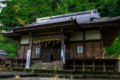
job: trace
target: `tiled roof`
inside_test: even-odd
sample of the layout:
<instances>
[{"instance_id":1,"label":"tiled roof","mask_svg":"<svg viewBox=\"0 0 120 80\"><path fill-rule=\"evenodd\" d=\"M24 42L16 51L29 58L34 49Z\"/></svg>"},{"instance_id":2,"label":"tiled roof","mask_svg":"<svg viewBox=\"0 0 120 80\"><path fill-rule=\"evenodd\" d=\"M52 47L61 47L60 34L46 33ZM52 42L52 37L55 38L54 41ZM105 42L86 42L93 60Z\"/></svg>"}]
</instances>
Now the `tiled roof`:
<instances>
[{"instance_id":1,"label":"tiled roof","mask_svg":"<svg viewBox=\"0 0 120 80\"><path fill-rule=\"evenodd\" d=\"M0 50L0 58L10 58L7 54L7 52L1 49Z\"/></svg>"},{"instance_id":2,"label":"tiled roof","mask_svg":"<svg viewBox=\"0 0 120 80\"><path fill-rule=\"evenodd\" d=\"M13 30L9 30L9 31L2 30L2 33L13 33Z\"/></svg>"},{"instance_id":3,"label":"tiled roof","mask_svg":"<svg viewBox=\"0 0 120 80\"><path fill-rule=\"evenodd\" d=\"M23 28L28 27L32 27L36 26L45 25L57 23L69 21L73 20L77 20L75 21L79 24L78 25L84 24L95 23L103 22L112 21L119 19L120 19L120 16L114 17L109 18L111 17L100 17L99 12L98 13L96 9L94 10L85 11L73 13L60 15L48 17L40 18L36 18L36 21L33 23L24 27L15 27L12 29ZM94 20L91 20L92 19Z\"/></svg>"},{"instance_id":4,"label":"tiled roof","mask_svg":"<svg viewBox=\"0 0 120 80\"><path fill-rule=\"evenodd\" d=\"M42 25L50 24L62 22L69 21L72 19L74 19L72 20L76 19L76 22L79 24L86 23L90 21L90 18L100 18L99 13L99 11L98 13L96 9L94 10L85 11L73 13L60 15L48 17L41 18L37 18L35 22L29 25L25 26L26 27L30 27ZM16 28L18 28L17 26Z\"/></svg>"}]
</instances>

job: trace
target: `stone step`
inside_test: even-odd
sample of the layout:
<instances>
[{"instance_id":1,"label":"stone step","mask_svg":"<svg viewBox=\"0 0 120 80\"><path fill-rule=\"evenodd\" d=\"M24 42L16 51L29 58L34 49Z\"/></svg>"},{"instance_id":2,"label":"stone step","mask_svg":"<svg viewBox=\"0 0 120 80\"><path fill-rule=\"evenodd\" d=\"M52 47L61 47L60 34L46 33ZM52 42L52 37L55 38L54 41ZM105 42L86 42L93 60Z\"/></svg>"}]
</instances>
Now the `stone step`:
<instances>
[{"instance_id":1,"label":"stone step","mask_svg":"<svg viewBox=\"0 0 120 80\"><path fill-rule=\"evenodd\" d=\"M33 69L42 69L55 70L61 70L61 66L45 66L41 65L43 66L39 65L31 65L30 68Z\"/></svg>"},{"instance_id":2,"label":"stone step","mask_svg":"<svg viewBox=\"0 0 120 80\"><path fill-rule=\"evenodd\" d=\"M14 69L13 67L12 71L20 71L25 72L38 73L39 77L50 77L54 78L52 77L57 78L72 79L87 79L85 80L89 79L93 80L94 79L98 80L99 79L104 80L102 79L115 80L120 80L120 73L116 73L112 72L113 73L109 72L79 72L73 71L59 70L47 70L33 69Z\"/></svg>"}]
</instances>

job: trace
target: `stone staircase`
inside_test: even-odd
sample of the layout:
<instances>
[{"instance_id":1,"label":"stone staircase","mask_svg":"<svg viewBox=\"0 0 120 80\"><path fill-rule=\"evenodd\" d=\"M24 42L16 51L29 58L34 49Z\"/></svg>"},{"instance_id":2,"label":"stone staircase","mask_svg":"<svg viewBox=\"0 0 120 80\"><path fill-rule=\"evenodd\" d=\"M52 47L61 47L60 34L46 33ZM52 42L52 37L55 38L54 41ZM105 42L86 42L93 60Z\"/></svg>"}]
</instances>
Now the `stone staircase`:
<instances>
[{"instance_id":1,"label":"stone staircase","mask_svg":"<svg viewBox=\"0 0 120 80\"><path fill-rule=\"evenodd\" d=\"M53 70L62 70L61 66L55 65L44 65L36 64L32 64L30 67L30 69L40 69Z\"/></svg>"},{"instance_id":2,"label":"stone staircase","mask_svg":"<svg viewBox=\"0 0 120 80\"><path fill-rule=\"evenodd\" d=\"M69 70L54 70L40 69L24 69L20 68L22 69L16 68L10 68L7 70L11 71L11 69L14 73L15 71L19 72L23 72L34 73L38 73L34 76L40 77L44 77L55 78L63 78L61 80L69 79L76 80L74 79L83 80L120 80L120 72L91 72L81 71L77 71L71 70L73 71ZM51 80L55 80L54 79L51 79ZM30 77L32 76L27 76ZM59 79L55 79L56 80L57 80ZM3 77L2 75L1 77ZM20 77L22 77L21 75ZM26 75L25 77L27 77Z\"/></svg>"}]
</instances>

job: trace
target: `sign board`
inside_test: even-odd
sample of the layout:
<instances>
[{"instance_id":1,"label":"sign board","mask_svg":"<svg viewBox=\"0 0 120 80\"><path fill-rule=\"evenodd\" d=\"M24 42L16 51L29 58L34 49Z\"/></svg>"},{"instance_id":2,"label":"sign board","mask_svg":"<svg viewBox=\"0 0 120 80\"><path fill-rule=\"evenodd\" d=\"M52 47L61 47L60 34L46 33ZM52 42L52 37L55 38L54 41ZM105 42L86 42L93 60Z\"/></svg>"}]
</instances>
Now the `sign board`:
<instances>
[{"instance_id":1,"label":"sign board","mask_svg":"<svg viewBox=\"0 0 120 80\"><path fill-rule=\"evenodd\" d=\"M82 46L77 46L77 53L82 53Z\"/></svg>"},{"instance_id":2,"label":"sign board","mask_svg":"<svg viewBox=\"0 0 120 80\"><path fill-rule=\"evenodd\" d=\"M63 57L63 54L64 52L62 48L61 53L61 57Z\"/></svg>"},{"instance_id":3,"label":"sign board","mask_svg":"<svg viewBox=\"0 0 120 80\"><path fill-rule=\"evenodd\" d=\"M40 48L36 48L36 54L39 54L40 52Z\"/></svg>"},{"instance_id":4,"label":"sign board","mask_svg":"<svg viewBox=\"0 0 120 80\"><path fill-rule=\"evenodd\" d=\"M27 54L26 63L26 68L29 68L30 66L30 62L31 54L31 50L27 50Z\"/></svg>"}]
</instances>

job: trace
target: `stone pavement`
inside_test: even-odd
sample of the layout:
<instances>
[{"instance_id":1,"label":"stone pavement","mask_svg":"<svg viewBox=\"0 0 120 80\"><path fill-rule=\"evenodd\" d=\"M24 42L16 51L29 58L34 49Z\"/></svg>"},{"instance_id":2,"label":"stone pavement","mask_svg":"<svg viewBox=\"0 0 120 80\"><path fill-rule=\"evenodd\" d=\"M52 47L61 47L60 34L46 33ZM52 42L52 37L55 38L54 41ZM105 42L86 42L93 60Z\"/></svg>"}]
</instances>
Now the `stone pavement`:
<instances>
[{"instance_id":1,"label":"stone pavement","mask_svg":"<svg viewBox=\"0 0 120 80\"><path fill-rule=\"evenodd\" d=\"M13 78L14 76L14 78L27 77L36 77L40 75L33 73L21 72L10 72L4 71L0 71L0 80L6 78Z\"/></svg>"}]
</instances>

